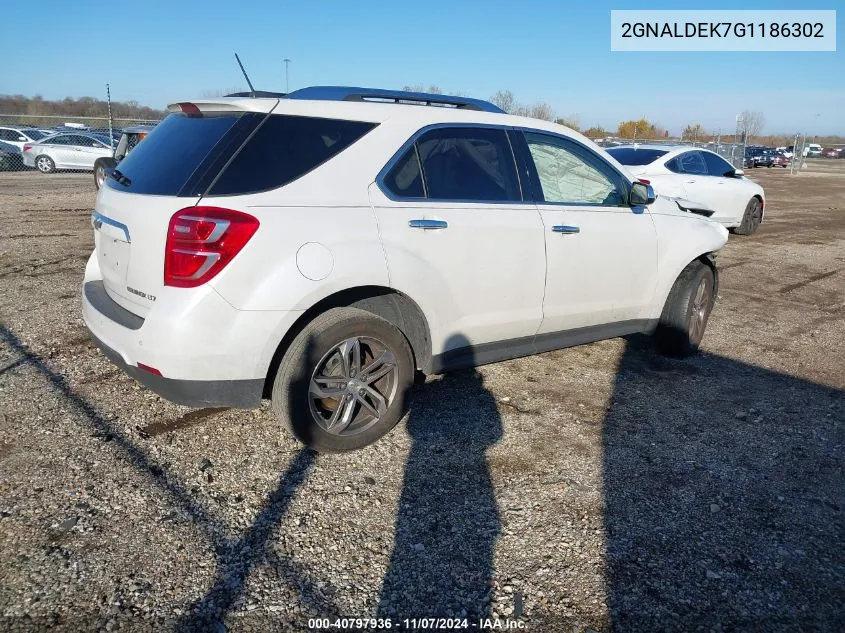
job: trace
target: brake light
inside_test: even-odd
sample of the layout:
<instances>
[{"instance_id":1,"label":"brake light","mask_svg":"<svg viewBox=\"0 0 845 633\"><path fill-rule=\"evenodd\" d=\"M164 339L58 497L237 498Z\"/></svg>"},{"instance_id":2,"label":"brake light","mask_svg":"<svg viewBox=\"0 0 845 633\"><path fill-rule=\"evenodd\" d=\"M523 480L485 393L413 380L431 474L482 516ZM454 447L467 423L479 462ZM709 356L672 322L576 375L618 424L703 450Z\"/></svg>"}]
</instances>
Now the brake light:
<instances>
[{"instance_id":1,"label":"brake light","mask_svg":"<svg viewBox=\"0 0 845 633\"><path fill-rule=\"evenodd\" d=\"M202 115L201 111L197 105L193 103L187 102L177 103L181 111L181 112L192 116L200 116Z\"/></svg>"},{"instance_id":2,"label":"brake light","mask_svg":"<svg viewBox=\"0 0 845 633\"><path fill-rule=\"evenodd\" d=\"M166 286L189 288L204 284L218 274L242 249L258 229L260 221L247 213L223 208L198 206L183 209L175 213L170 220L165 251L164 282Z\"/></svg>"},{"instance_id":3,"label":"brake light","mask_svg":"<svg viewBox=\"0 0 845 633\"><path fill-rule=\"evenodd\" d=\"M650 180L642 178L638 178L637 182L638 182L645 185L650 185Z\"/></svg>"},{"instance_id":4,"label":"brake light","mask_svg":"<svg viewBox=\"0 0 845 633\"><path fill-rule=\"evenodd\" d=\"M22 151L28 151L32 149L32 145L24 144L23 147Z\"/></svg>"}]
</instances>

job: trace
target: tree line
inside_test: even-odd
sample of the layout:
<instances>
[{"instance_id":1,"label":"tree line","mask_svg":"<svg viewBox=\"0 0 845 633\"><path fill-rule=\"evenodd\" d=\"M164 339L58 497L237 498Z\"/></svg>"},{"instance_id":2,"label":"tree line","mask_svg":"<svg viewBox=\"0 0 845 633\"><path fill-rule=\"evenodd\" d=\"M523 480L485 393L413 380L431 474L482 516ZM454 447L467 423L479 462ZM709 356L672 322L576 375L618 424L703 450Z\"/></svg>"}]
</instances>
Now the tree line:
<instances>
[{"instance_id":1,"label":"tree line","mask_svg":"<svg viewBox=\"0 0 845 633\"><path fill-rule=\"evenodd\" d=\"M28 97L21 95L0 95L0 114L38 116L48 117L57 116L72 118L77 117L108 117L108 104L105 100L88 97L73 98L69 97L59 100L47 100L39 95ZM164 111L140 105L137 101L111 101L112 116L117 119L155 120L163 118L166 114Z\"/></svg>"}]
</instances>

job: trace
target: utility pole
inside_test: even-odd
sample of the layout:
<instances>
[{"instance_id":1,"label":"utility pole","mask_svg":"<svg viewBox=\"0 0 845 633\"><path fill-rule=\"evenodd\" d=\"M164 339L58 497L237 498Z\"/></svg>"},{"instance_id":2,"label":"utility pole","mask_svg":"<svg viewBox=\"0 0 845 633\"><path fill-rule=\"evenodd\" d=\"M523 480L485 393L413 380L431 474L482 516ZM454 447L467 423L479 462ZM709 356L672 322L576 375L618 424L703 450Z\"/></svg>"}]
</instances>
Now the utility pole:
<instances>
[{"instance_id":1,"label":"utility pole","mask_svg":"<svg viewBox=\"0 0 845 633\"><path fill-rule=\"evenodd\" d=\"M283 61L285 65L285 77L286 83L285 85L286 89L286 93L289 92L289 64L292 60L288 58L284 58Z\"/></svg>"},{"instance_id":2,"label":"utility pole","mask_svg":"<svg viewBox=\"0 0 845 633\"><path fill-rule=\"evenodd\" d=\"M110 146L113 150L114 146L113 123L111 106L110 91L110 86L108 82L106 85L107 95L108 113L109 135Z\"/></svg>"}]
</instances>

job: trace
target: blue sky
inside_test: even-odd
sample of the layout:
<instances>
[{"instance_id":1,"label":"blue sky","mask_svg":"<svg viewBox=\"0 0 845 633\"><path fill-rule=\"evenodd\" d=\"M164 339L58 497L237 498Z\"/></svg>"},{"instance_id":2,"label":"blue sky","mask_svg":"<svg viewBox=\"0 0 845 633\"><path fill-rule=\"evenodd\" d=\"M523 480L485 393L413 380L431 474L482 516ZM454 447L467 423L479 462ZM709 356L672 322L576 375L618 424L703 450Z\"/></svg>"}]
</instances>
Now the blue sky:
<instances>
[{"instance_id":1,"label":"blue sky","mask_svg":"<svg viewBox=\"0 0 845 633\"><path fill-rule=\"evenodd\" d=\"M40 94L46 98L104 96L106 81L111 84L113 98L161 107L169 102L245 86L232 54L238 51L257 89L285 90L283 58L290 57L290 88L328 84L396 88L409 84L433 84L484 99L500 89L510 89L521 102L546 101L560 115L577 116L582 126L597 124L613 129L620 120L644 116L674 131L691 122L701 122L706 129L732 131L736 113L746 109L763 111L766 119L765 133L845 134L845 46L840 41L837 52L763 53L610 52L610 9L631 7L624 3L523 0L505 3L476 0L363 2L252 0L221 4L183 0L133 2L48 0L34 4L11 2L3 10L4 24L21 24L21 28L5 29L0 68L0 94ZM706 9L798 9L801 3L776 1L739 3L707 0ZM844 34L842 1L814 1L812 9L838 9L837 30ZM637 2L642 9L684 9L682 2ZM36 38L26 27L37 20L42 30Z\"/></svg>"}]
</instances>

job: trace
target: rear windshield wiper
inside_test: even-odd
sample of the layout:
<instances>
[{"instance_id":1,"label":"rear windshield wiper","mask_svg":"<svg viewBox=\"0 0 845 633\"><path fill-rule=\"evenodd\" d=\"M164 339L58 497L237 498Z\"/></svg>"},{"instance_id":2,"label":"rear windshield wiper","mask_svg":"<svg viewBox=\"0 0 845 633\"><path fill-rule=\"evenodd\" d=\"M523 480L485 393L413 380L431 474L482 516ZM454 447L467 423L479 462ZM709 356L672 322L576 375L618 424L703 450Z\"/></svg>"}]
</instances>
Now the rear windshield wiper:
<instances>
[{"instance_id":1,"label":"rear windshield wiper","mask_svg":"<svg viewBox=\"0 0 845 633\"><path fill-rule=\"evenodd\" d=\"M111 171L110 177L120 184L124 186L131 186L131 180L127 177L122 174L119 170L115 169Z\"/></svg>"}]
</instances>

